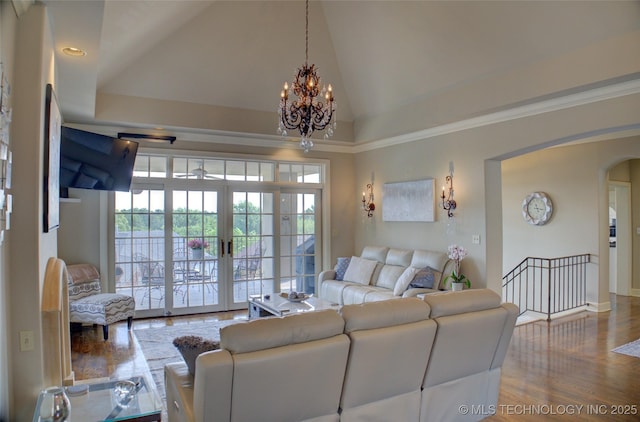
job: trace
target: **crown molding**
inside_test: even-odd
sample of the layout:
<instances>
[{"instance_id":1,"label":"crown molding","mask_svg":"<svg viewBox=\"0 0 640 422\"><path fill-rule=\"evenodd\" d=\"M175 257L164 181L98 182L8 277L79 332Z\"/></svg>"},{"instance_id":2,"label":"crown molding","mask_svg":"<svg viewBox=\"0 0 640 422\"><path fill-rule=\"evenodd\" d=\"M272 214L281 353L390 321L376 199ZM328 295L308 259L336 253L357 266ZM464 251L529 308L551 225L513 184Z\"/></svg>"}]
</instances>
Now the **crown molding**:
<instances>
[{"instance_id":1,"label":"crown molding","mask_svg":"<svg viewBox=\"0 0 640 422\"><path fill-rule=\"evenodd\" d=\"M354 154L423 140L457 132L561 110L616 98L640 93L640 78L613 84L563 96L514 107L509 109L491 113L397 136L353 144L343 141L314 139L315 144L313 151ZM255 148L300 149L298 140L292 137L284 138L277 135L271 135L176 128L166 128L160 131L143 127L89 124L69 124L69 126L82 130L97 132L109 136L114 136L119 132L137 130L142 134L170 135L176 136L179 141L198 142L239 145Z\"/></svg>"},{"instance_id":2,"label":"crown molding","mask_svg":"<svg viewBox=\"0 0 640 422\"><path fill-rule=\"evenodd\" d=\"M614 84L556 98L515 107L509 109L434 127L423 130L392 137L367 142L358 144L353 147L353 153L358 153L396 145L418 141L466 130L533 116L620 97L640 93L640 78L628 81Z\"/></svg>"}]
</instances>

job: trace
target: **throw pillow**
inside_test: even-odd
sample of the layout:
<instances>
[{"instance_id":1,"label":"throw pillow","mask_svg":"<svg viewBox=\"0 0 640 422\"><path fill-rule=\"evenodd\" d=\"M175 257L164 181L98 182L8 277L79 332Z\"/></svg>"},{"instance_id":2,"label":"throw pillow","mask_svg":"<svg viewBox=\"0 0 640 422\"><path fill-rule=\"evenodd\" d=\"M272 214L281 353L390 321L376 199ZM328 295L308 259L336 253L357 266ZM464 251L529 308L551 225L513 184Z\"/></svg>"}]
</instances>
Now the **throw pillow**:
<instances>
[{"instance_id":1,"label":"throw pillow","mask_svg":"<svg viewBox=\"0 0 640 422\"><path fill-rule=\"evenodd\" d=\"M220 343L217 341L206 340L199 336L184 336L178 337L173 340L173 344L180 352L187 365L189 373L195 377L195 362L198 355L205 352L218 349L220 348Z\"/></svg>"},{"instance_id":2,"label":"throw pillow","mask_svg":"<svg viewBox=\"0 0 640 422\"><path fill-rule=\"evenodd\" d=\"M361 284L367 285L369 284L373 273L376 267L377 261L375 261L353 256L351 259L344 276L344 280Z\"/></svg>"},{"instance_id":3,"label":"throw pillow","mask_svg":"<svg viewBox=\"0 0 640 422\"><path fill-rule=\"evenodd\" d=\"M407 267L403 272L398 278L394 287L394 295L398 296L402 295L414 278L419 269L412 267Z\"/></svg>"},{"instance_id":4,"label":"throw pillow","mask_svg":"<svg viewBox=\"0 0 640 422\"><path fill-rule=\"evenodd\" d=\"M422 288L433 289L436 279L439 279L440 273L436 270L430 267L426 267L421 269L417 272L412 280L409 285L410 288Z\"/></svg>"},{"instance_id":5,"label":"throw pillow","mask_svg":"<svg viewBox=\"0 0 640 422\"><path fill-rule=\"evenodd\" d=\"M349 257L341 257L337 258L337 263L335 269L336 273L335 278L335 280L342 281L344 280L344 276L347 269L349 265L351 258Z\"/></svg>"}]
</instances>

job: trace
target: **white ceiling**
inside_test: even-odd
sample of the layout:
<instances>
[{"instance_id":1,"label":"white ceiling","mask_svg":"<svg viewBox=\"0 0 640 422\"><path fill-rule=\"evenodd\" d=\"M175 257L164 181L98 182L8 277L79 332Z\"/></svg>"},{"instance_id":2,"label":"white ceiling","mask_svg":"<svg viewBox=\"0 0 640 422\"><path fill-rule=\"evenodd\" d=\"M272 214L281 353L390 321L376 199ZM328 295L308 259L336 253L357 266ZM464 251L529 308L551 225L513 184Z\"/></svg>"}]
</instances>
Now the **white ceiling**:
<instances>
[{"instance_id":1,"label":"white ceiling","mask_svg":"<svg viewBox=\"0 0 640 422\"><path fill-rule=\"evenodd\" d=\"M338 140L358 141L360 128L372 119L396 114L408 107L437 108L441 99L460 95L466 90L471 92L486 83L496 87L495 94L466 112L478 115L543 96L600 83L612 74L592 72L587 76L584 69L562 67L563 75L539 75L550 81L544 86L513 90L513 84L527 85L526 81L513 75L526 75L560 57L568 57L590 47L640 32L640 1L311 1L309 23L309 62L317 64L322 81L333 85L338 106L338 120L353 128ZM158 1L97 0L93 1L48 0L59 66L57 92L66 122L116 125L142 128L171 127L171 122L137 119L135 111L122 119L101 116L103 98L143 98L147 104L184 104L206 116L207 110L245 110L246 121L237 124L230 130L272 136L277 126L276 110L283 81L291 81L294 70L303 64L305 50L304 1ZM81 59L64 56L58 52L67 45L85 49L88 55ZM461 116L442 109L430 124L425 117L425 125L454 121ZM186 128L208 132L229 131L229 127L211 127L211 122L201 125L192 120ZM569 84L571 74L582 75ZM639 56L640 46L628 55ZM629 77L623 72L615 77Z\"/></svg>"}]
</instances>

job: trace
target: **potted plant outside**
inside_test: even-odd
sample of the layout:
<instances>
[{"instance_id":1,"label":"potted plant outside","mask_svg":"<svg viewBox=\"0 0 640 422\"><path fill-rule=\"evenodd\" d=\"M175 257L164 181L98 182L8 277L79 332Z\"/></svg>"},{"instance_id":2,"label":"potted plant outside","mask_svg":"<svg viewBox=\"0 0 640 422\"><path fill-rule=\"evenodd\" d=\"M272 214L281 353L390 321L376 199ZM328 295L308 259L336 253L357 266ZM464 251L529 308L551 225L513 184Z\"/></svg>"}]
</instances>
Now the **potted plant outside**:
<instances>
[{"instance_id":1,"label":"potted plant outside","mask_svg":"<svg viewBox=\"0 0 640 422\"><path fill-rule=\"evenodd\" d=\"M188 241L187 245L192 251L192 259L202 259L204 256L204 250L210 246L206 240L196 239L192 239Z\"/></svg>"},{"instance_id":2,"label":"potted plant outside","mask_svg":"<svg viewBox=\"0 0 640 422\"><path fill-rule=\"evenodd\" d=\"M456 245L451 245L448 247L449 257L454 263L454 270L444 280L445 287L448 281L451 283L451 289L454 291L460 291L464 289L464 287L470 288L471 286L470 280L460 271L460 262L467 256L468 252L464 247Z\"/></svg>"}]
</instances>

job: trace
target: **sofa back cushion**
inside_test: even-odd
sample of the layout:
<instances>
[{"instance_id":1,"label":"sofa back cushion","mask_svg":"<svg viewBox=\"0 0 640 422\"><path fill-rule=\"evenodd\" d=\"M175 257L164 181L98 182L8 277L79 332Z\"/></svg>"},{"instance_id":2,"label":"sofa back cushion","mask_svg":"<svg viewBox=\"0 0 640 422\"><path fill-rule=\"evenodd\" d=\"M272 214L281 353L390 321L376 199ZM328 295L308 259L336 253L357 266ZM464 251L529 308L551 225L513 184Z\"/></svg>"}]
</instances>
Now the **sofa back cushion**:
<instances>
[{"instance_id":1,"label":"sofa back cushion","mask_svg":"<svg viewBox=\"0 0 640 422\"><path fill-rule=\"evenodd\" d=\"M395 265L399 266L408 267L411 263L413 255L413 250L402 249L390 248L387 254L385 263L389 265Z\"/></svg>"},{"instance_id":2,"label":"sofa back cushion","mask_svg":"<svg viewBox=\"0 0 640 422\"><path fill-rule=\"evenodd\" d=\"M423 387L426 388L489 370L494 360L509 314L500 304L500 296L489 289L472 289L466 291L441 293L426 295L424 299L431 308L431 316L437 324L438 328L424 382ZM462 359L453 359L458 355Z\"/></svg>"},{"instance_id":3,"label":"sofa back cushion","mask_svg":"<svg viewBox=\"0 0 640 422\"><path fill-rule=\"evenodd\" d=\"M344 280L366 285L370 284L371 279L378 262L373 260L353 256L350 261L349 265L344 275Z\"/></svg>"},{"instance_id":4,"label":"sofa back cushion","mask_svg":"<svg viewBox=\"0 0 640 422\"><path fill-rule=\"evenodd\" d=\"M419 269L429 267L434 269L439 272L440 279L436 279L434 284L433 289L437 289L441 287L443 272L448 272L447 263L450 261L446 252L441 252L422 250L415 250L412 257L411 266Z\"/></svg>"},{"instance_id":5,"label":"sofa back cushion","mask_svg":"<svg viewBox=\"0 0 640 422\"><path fill-rule=\"evenodd\" d=\"M389 250L389 247L371 246L367 246L362 250L361 258L377 261L381 263L385 263L387 254Z\"/></svg>"},{"instance_id":6,"label":"sofa back cushion","mask_svg":"<svg viewBox=\"0 0 640 422\"><path fill-rule=\"evenodd\" d=\"M342 333L344 328L344 321L333 309L314 312L287 315L281 318L268 318L253 320L246 323L233 324L220 329L220 347L225 349L234 354L273 348L336 336Z\"/></svg>"},{"instance_id":7,"label":"sofa back cushion","mask_svg":"<svg viewBox=\"0 0 640 422\"><path fill-rule=\"evenodd\" d=\"M331 414L336 421L340 396L349 349L349 339L343 332L344 321L336 311L328 310L301 314L295 314L280 318L269 318L256 320L243 324L235 324L221 329L221 346L230 351L233 361L233 373L231 409L231 420L244 421L299 421L325 417ZM245 398L251 398L249 406Z\"/></svg>"},{"instance_id":8,"label":"sofa back cushion","mask_svg":"<svg viewBox=\"0 0 640 422\"><path fill-rule=\"evenodd\" d=\"M402 275L406 268L406 267L395 265L383 265L379 274L377 280L375 280L375 286L382 287L393 290L397 282L398 278Z\"/></svg>"},{"instance_id":9,"label":"sofa back cushion","mask_svg":"<svg viewBox=\"0 0 640 422\"><path fill-rule=\"evenodd\" d=\"M501 297L496 293L489 289L470 289L460 292L449 292L430 295L426 295L424 299L431 308L431 318L472 312L500 307L501 303Z\"/></svg>"},{"instance_id":10,"label":"sofa back cushion","mask_svg":"<svg viewBox=\"0 0 640 422\"><path fill-rule=\"evenodd\" d=\"M340 310L345 320L345 331L351 339L351 349L347 366L341 401L342 414L345 420L371 420L365 415L372 410L367 406L375 406L377 420L396 420L400 407L404 414L415 415L409 420L417 420L419 405L419 393L436 329L436 323L429 318L429 307L416 298L402 299L367 303L359 305L346 305ZM375 405L384 401L382 408Z\"/></svg>"}]
</instances>

